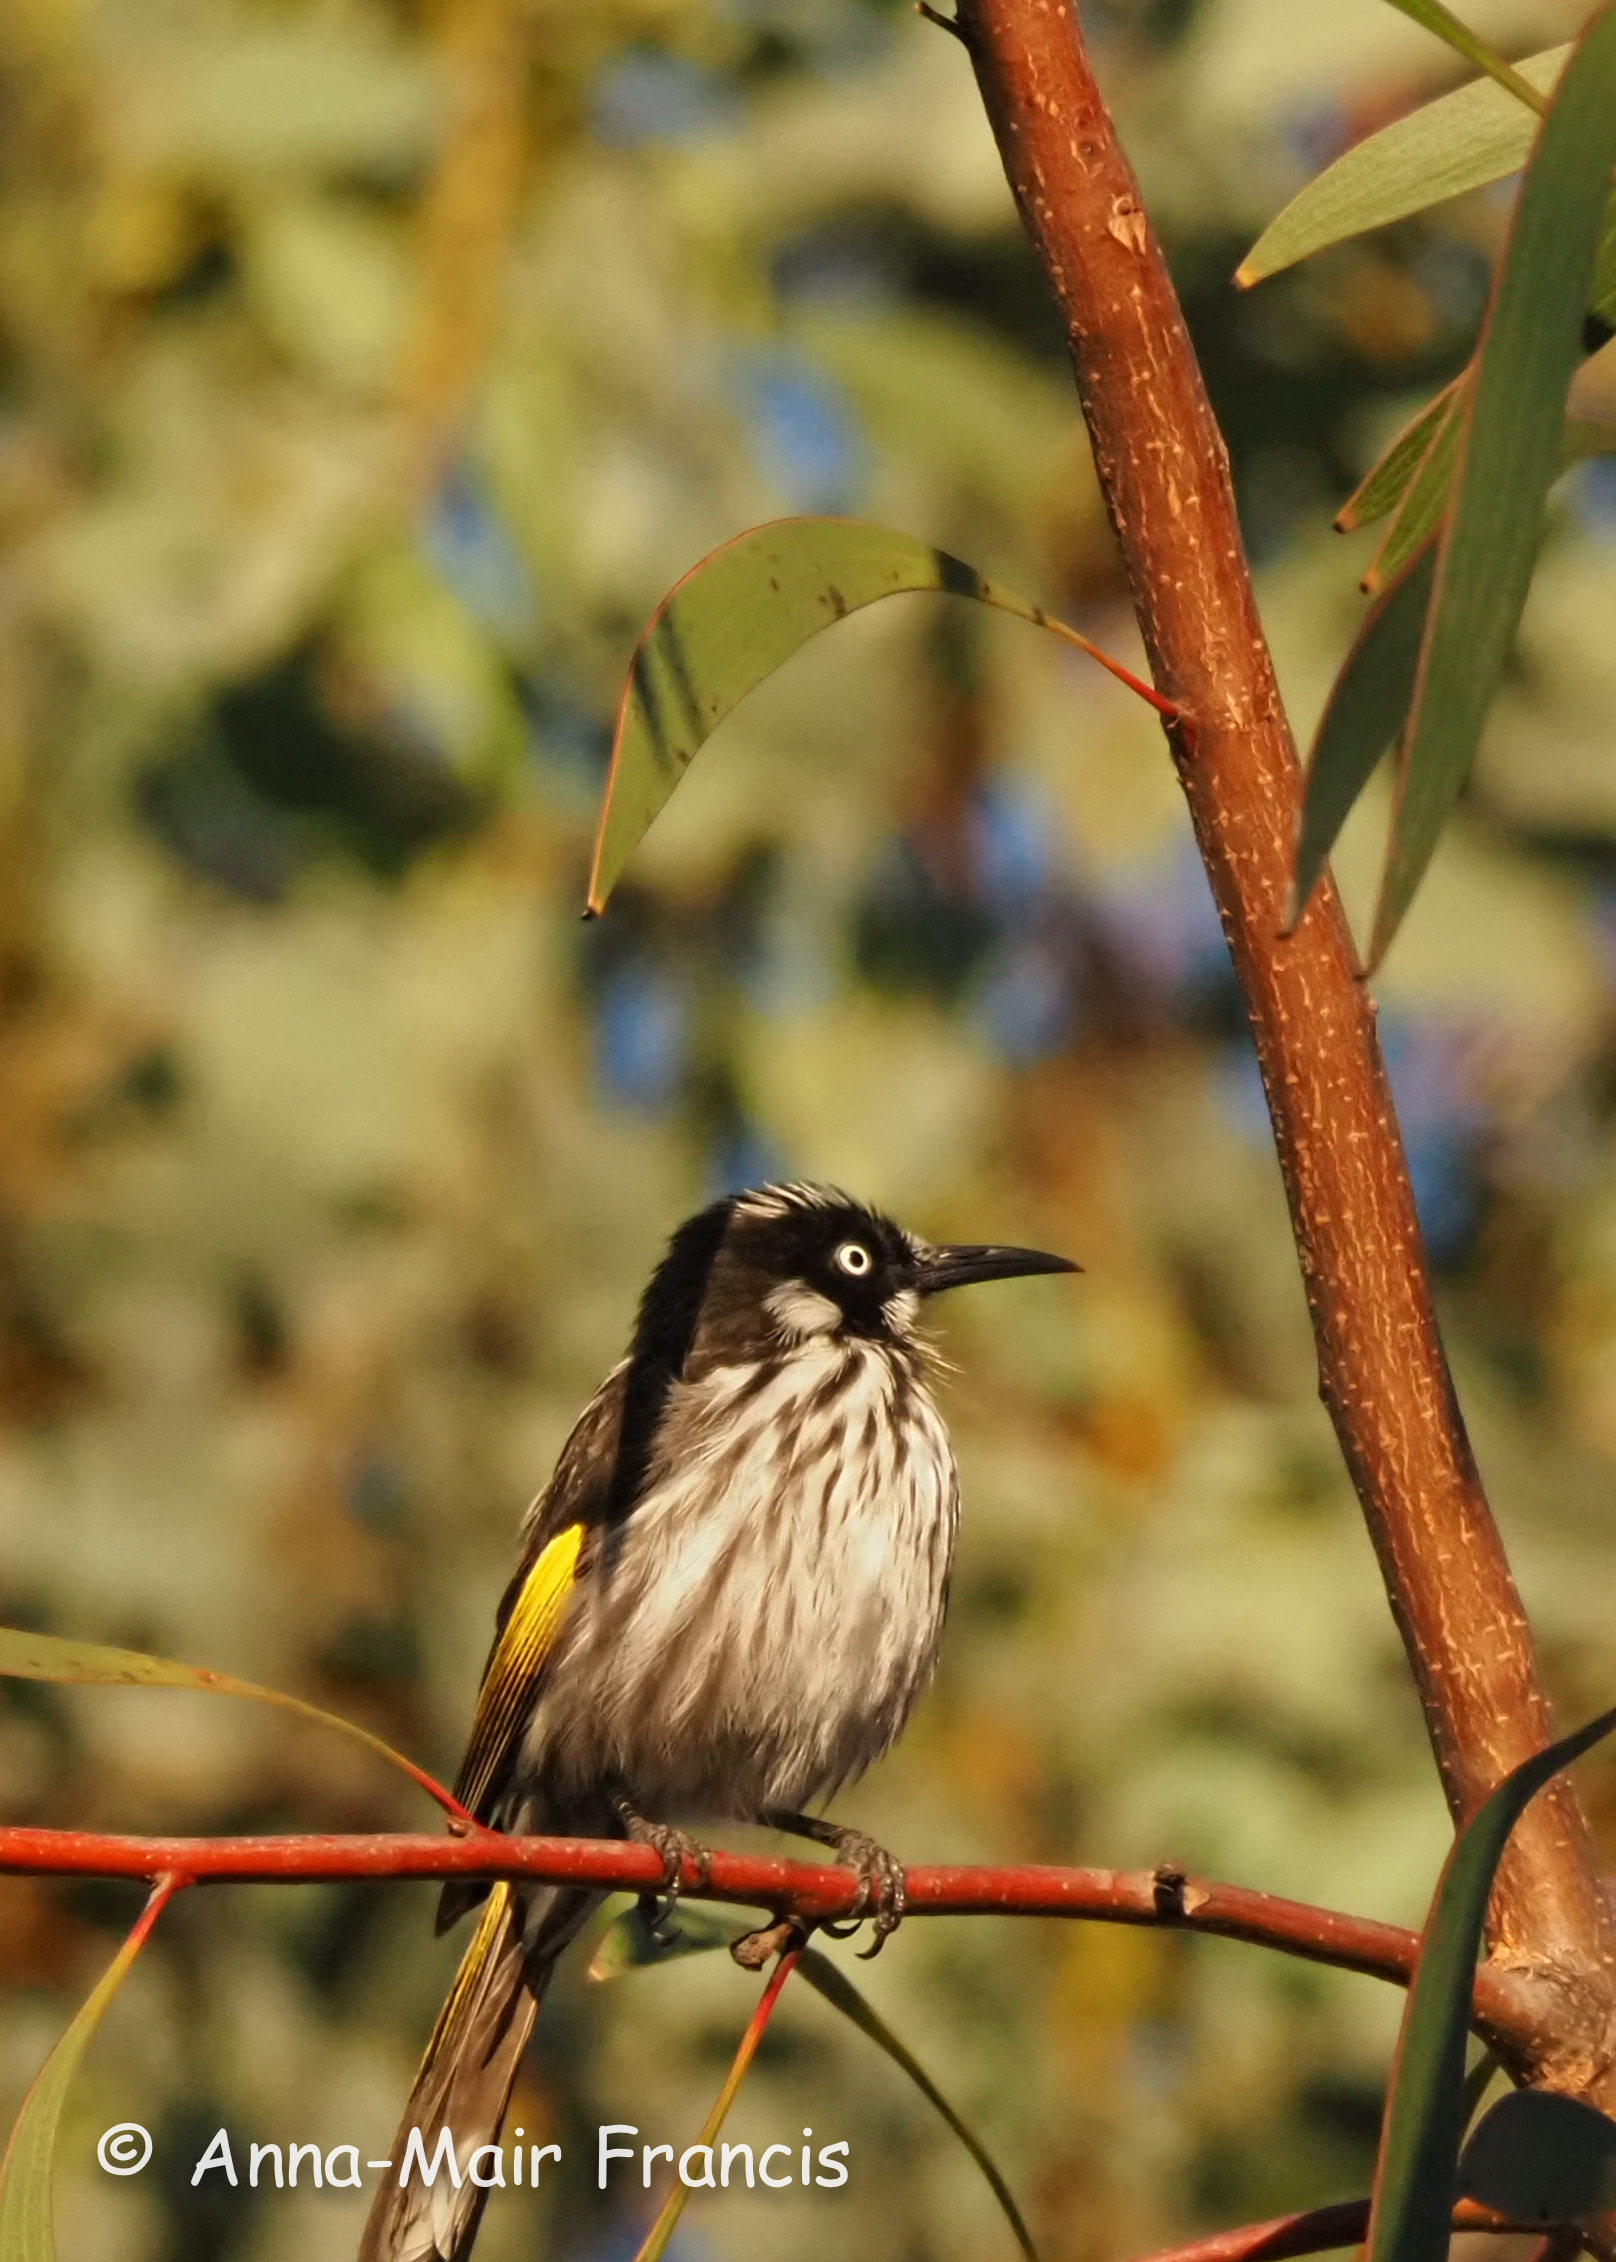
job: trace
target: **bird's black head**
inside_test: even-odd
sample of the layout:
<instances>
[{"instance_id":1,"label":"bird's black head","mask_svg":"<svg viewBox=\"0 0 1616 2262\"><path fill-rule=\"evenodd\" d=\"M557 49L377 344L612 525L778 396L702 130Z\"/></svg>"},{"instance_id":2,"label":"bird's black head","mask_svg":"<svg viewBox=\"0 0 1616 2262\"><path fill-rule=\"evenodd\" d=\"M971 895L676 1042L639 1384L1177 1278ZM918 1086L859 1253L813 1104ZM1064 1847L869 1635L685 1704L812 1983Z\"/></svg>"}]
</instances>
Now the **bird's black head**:
<instances>
[{"instance_id":1,"label":"bird's black head","mask_svg":"<svg viewBox=\"0 0 1616 2262\"><path fill-rule=\"evenodd\" d=\"M642 1303L634 1351L654 1357L670 1376L768 1354L821 1337L854 1336L903 1342L913 1339L923 1298L969 1282L1078 1269L1067 1260L1029 1249L981 1245L932 1247L888 1218L830 1187L774 1184L714 1204L678 1229Z\"/></svg>"}]
</instances>

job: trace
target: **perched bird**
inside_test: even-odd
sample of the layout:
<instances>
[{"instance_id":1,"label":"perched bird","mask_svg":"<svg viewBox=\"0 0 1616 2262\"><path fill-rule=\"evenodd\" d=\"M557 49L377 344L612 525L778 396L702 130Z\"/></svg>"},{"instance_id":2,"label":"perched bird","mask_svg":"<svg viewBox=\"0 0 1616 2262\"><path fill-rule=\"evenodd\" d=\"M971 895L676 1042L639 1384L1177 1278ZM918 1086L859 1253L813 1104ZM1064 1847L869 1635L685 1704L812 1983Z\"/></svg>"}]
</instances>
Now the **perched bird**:
<instances>
[{"instance_id":1,"label":"perched bird","mask_svg":"<svg viewBox=\"0 0 1616 2262\"><path fill-rule=\"evenodd\" d=\"M758 1822L832 1847L861 1877L858 1909L874 1914L878 1944L903 1912L903 1872L873 1841L803 1811L859 1776L898 1736L936 1661L958 1523L958 1480L948 1436L927 1388L928 1347L918 1328L925 1298L968 1283L1076 1269L1062 1258L1011 1246L932 1246L832 1188L786 1183L719 1200L679 1227L643 1295L630 1348L585 1408L525 1523L519 1564L501 1604L456 1794L483 1822L505 1831L630 1838L659 1848L670 1884L693 1846L675 1820ZM481 1901L482 1915L431 2037L392 2151L399 2163L415 2128L432 2160L446 2127L462 2168L475 2148L495 2141L548 1974L602 1895L568 1887L451 1882L441 1895L439 1931ZM385 2182L368 2219L359 2262L456 2262L471 2249L486 2191L443 2174Z\"/></svg>"}]
</instances>

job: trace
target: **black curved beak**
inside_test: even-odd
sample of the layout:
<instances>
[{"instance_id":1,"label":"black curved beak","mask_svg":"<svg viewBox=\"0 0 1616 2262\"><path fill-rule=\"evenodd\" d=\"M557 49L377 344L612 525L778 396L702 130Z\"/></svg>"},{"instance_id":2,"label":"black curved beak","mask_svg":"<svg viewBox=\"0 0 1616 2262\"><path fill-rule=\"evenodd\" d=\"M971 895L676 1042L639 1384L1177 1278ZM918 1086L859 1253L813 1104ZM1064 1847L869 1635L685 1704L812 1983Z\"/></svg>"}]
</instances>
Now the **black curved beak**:
<instances>
[{"instance_id":1,"label":"black curved beak","mask_svg":"<svg viewBox=\"0 0 1616 2262\"><path fill-rule=\"evenodd\" d=\"M923 1297L973 1283L1042 1274L1078 1272L1082 1268L1060 1256L1026 1248L986 1245L951 1245L932 1249L918 1262L916 1288Z\"/></svg>"}]
</instances>

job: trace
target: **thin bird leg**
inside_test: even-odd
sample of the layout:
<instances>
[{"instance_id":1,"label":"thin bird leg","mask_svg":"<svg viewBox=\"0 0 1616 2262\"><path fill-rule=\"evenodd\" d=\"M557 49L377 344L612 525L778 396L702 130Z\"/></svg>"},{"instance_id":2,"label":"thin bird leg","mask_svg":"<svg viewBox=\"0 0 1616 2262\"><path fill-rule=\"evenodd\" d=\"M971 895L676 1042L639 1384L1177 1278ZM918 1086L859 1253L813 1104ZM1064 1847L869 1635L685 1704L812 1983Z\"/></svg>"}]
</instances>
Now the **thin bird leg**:
<instances>
[{"instance_id":1,"label":"thin bird leg","mask_svg":"<svg viewBox=\"0 0 1616 2262\"><path fill-rule=\"evenodd\" d=\"M683 1885L683 1865L687 1859L694 1865L700 1884L708 1884L712 1852L680 1828L644 1818L621 1791L612 1792L610 1804L627 1838L633 1843L650 1845L660 1854L664 1865L662 1887L664 1898L660 1913L655 1910L654 1896L641 1895L642 1905L658 1938L665 1940L674 1936L669 1929Z\"/></svg>"},{"instance_id":2,"label":"thin bird leg","mask_svg":"<svg viewBox=\"0 0 1616 2262\"><path fill-rule=\"evenodd\" d=\"M873 1940L862 1961L874 1957L901 1922L906 1906L905 1872L894 1856L863 1832L801 1813L770 1811L761 1817L767 1827L812 1840L835 1851L838 1861L854 1870L859 1880L859 1893L851 1913L853 1930L864 1916L873 1913Z\"/></svg>"}]
</instances>

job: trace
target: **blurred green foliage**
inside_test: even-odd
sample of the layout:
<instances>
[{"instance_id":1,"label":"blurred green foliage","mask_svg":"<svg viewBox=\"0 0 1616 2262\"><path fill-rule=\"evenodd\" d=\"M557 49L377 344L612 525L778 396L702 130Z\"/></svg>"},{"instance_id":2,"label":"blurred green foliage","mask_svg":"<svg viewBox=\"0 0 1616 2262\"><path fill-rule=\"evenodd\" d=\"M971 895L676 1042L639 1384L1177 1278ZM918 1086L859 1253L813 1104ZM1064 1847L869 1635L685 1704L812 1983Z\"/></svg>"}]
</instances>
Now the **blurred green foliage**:
<instances>
[{"instance_id":1,"label":"blurred green foliage","mask_svg":"<svg viewBox=\"0 0 1616 2262\"><path fill-rule=\"evenodd\" d=\"M0 23L0 1597L5 1619L191 1659L309 1694L452 1770L520 1512L625 1331L664 1233L710 1191L778 1169L840 1179L934 1234L1031 1240L1081 1257L1084 1280L1007 1286L948 1315L966 1531L942 1674L899 1752L843 1808L913 1859L1177 1860L1286 1892L1415 1920L1448 1836L1412 1693L1313 1381L1307 1323L1239 1006L1155 724L1121 689L1028 629L917 596L821 638L724 726L597 927L577 920L609 720L637 630L674 577L729 534L781 511L853 509L940 544L1135 653L1054 324L955 45L899 9L851 0L446 0L417 14L323 0L11 0ZM1608 1701L1616 1401L1615 489L1597 464L1562 488L1520 651L1466 801L1381 986L1384 1025L1468 1412L1568 1717ZM1236 297L1228 273L1284 197L1356 135L1451 82L1445 52L1378 0L1113 0L1085 11L1227 427L1264 605L1302 734L1353 631L1363 550L1324 528L1401 417L1469 351L1505 206L1487 191ZM1397 1999L1239 1947L1088 1926L915 1922L870 1972L870 1994L1008 2168L1050 2262L1102 2262L1183 2230L1364 2188ZM318 2262L352 2253L361 2200L189 2186L210 2135L382 2144L456 1951L432 1942L425 1890L195 1892L167 1912L75 2090L58 2210L63 2256L127 2262ZM8 1685L0 1693L0 1796L6 1816L130 1829L357 1828L429 1821L404 1786L334 1739L204 1698ZM1006 2240L976 2173L882 2059L808 1996L785 2005L734 2116L734 2136L852 2138L846 2192L697 2200L681 2225L682 2255L993 2257ZM537 2250L579 2258L631 2252L586 2167L600 2119L688 2143L723 2072L753 1989L717 1957L589 1991L582 1958L548 2006L515 2118L568 2149ZM0 2087L13 2102L134 1910L124 1890L0 1880ZM1517 53L1576 28L1562 0L1500 0L1470 17ZM92 2163L100 2128L133 2117L158 2136L153 2170L116 2188ZM486 2221L488 2261L536 2251L529 2198L506 2193ZM1340 858L1355 904L1377 865L1374 808Z\"/></svg>"}]
</instances>

